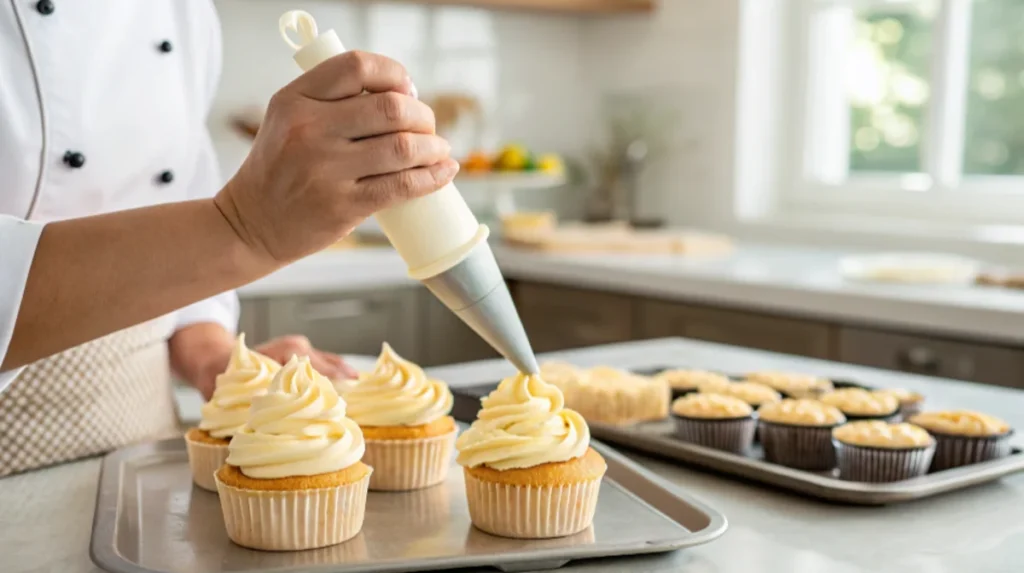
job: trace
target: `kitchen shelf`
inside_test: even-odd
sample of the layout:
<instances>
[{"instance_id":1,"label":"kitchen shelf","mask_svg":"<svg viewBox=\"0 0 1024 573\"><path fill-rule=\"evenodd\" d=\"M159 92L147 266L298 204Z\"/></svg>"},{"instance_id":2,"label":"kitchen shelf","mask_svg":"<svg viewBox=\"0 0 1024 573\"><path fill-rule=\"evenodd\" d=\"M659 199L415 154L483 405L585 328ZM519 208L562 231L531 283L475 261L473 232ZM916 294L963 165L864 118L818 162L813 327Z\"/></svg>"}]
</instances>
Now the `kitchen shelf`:
<instances>
[{"instance_id":1,"label":"kitchen shelf","mask_svg":"<svg viewBox=\"0 0 1024 573\"><path fill-rule=\"evenodd\" d=\"M408 2L431 5L449 5L472 6L498 10L515 10L572 14L605 14L628 13L642 13L651 12L656 8L657 0L402 0Z\"/></svg>"}]
</instances>

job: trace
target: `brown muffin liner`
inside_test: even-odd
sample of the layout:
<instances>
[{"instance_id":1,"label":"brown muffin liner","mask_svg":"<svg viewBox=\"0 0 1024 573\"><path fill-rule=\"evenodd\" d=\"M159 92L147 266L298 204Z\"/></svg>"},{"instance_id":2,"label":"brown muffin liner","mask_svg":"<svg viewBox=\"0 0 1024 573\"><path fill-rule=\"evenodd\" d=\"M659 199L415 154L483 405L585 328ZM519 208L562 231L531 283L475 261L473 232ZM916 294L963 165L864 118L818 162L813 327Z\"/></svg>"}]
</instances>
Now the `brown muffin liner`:
<instances>
[{"instance_id":1,"label":"brown muffin liner","mask_svg":"<svg viewBox=\"0 0 1024 573\"><path fill-rule=\"evenodd\" d=\"M859 415L849 414L844 412L847 422L864 421L876 420L888 423L896 423L902 420L902 412L899 407L895 412L887 415Z\"/></svg>"},{"instance_id":2,"label":"brown muffin liner","mask_svg":"<svg viewBox=\"0 0 1024 573\"><path fill-rule=\"evenodd\" d=\"M740 454L746 451L753 442L757 426L757 420L753 415L742 418L720 419L693 418L673 414L676 430L675 434L680 440L702 446Z\"/></svg>"},{"instance_id":3,"label":"brown muffin liner","mask_svg":"<svg viewBox=\"0 0 1024 573\"><path fill-rule=\"evenodd\" d=\"M420 489L445 481L450 465L457 429L447 434L428 438L404 440L365 440L366 449L362 462L374 468L369 487L375 491L400 491Z\"/></svg>"},{"instance_id":4,"label":"brown muffin liner","mask_svg":"<svg viewBox=\"0 0 1024 573\"><path fill-rule=\"evenodd\" d=\"M899 411L901 421L908 421L910 417L919 413L923 410L923 406L924 400L920 400L912 402L901 403Z\"/></svg>"},{"instance_id":5,"label":"brown muffin liner","mask_svg":"<svg viewBox=\"0 0 1024 573\"><path fill-rule=\"evenodd\" d=\"M835 449L840 478L847 481L878 483L900 481L922 476L928 472L936 447L934 443L924 447L897 449L852 445L834 439L833 444Z\"/></svg>"},{"instance_id":6,"label":"brown muffin liner","mask_svg":"<svg viewBox=\"0 0 1024 573\"><path fill-rule=\"evenodd\" d=\"M228 445L217 445L193 441L186 438L187 453L194 483L201 488L212 492L217 493L217 486L213 475L224 465L229 453Z\"/></svg>"},{"instance_id":7,"label":"brown muffin liner","mask_svg":"<svg viewBox=\"0 0 1024 573\"><path fill-rule=\"evenodd\" d=\"M472 523L482 531L498 536L523 539L536 539L568 536L582 531L592 524L597 504L601 478L571 484L548 486L526 486L501 484L479 480L467 471L464 473L468 506Z\"/></svg>"},{"instance_id":8,"label":"brown muffin liner","mask_svg":"<svg viewBox=\"0 0 1024 573\"><path fill-rule=\"evenodd\" d=\"M934 472L1006 457L1010 454L1011 446L1009 439L1013 434L1012 430L1005 434L993 436L984 436L978 437L942 434L934 432L929 432L936 440L936 451L929 471Z\"/></svg>"},{"instance_id":9,"label":"brown muffin liner","mask_svg":"<svg viewBox=\"0 0 1024 573\"><path fill-rule=\"evenodd\" d=\"M836 465L835 452L832 442L831 431L837 425L821 426L805 426L768 422L762 419L758 424L760 441L763 447L766 461L789 467L810 471L825 471L833 469Z\"/></svg>"},{"instance_id":10,"label":"brown muffin liner","mask_svg":"<svg viewBox=\"0 0 1024 573\"><path fill-rule=\"evenodd\" d=\"M322 489L290 491L248 490L226 485L215 477L227 534L232 541L241 546L254 549L277 551L305 550L338 544L356 536L360 531L364 520L368 488L372 473L352 484Z\"/></svg>"}]
</instances>

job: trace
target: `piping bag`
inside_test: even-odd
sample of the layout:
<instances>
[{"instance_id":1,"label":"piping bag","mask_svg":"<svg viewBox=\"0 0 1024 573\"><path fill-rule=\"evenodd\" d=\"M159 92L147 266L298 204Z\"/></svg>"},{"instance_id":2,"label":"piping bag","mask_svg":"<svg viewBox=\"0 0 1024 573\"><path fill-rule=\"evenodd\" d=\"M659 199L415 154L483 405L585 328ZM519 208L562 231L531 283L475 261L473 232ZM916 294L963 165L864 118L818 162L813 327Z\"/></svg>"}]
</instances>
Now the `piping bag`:
<instances>
[{"instance_id":1,"label":"piping bag","mask_svg":"<svg viewBox=\"0 0 1024 573\"><path fill-rule=\"evenodd\" d=\"M450 183L434 193L409 200L377 212L374 216L388 239L407 265L409 276L425 285L438 299L521 372L538 373L539 367L508 289L487 240L489 232L487 226L480 224L455 186ZM294 59L304 72L345 50L334 29L320 33L312 16L302 11L290 11L280 17L279 30L286 43L295 50ZM289 33L294 32L299 42L294 41Z\"/></svg>"}]
</instances>

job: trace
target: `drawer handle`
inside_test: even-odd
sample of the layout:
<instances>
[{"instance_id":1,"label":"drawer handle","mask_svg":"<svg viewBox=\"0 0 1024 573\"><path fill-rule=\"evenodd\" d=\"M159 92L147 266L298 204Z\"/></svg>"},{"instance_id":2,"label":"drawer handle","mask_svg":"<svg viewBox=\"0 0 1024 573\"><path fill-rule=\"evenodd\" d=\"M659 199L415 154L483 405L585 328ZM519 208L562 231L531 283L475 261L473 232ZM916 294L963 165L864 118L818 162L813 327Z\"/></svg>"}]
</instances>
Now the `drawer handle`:
<instances>
[{"instance_id":1,"label":"drawer handle","mask_svg":"<svg viewBox=\"0 0 1024 573\"><path fill-rule=\"evenodd\" d=\"M363 300L355 299L312 303L307 303L298 308L295 313L297 320L307 322L312 322L355 318L375 311L373 304Z\"/></svg>"},{"instance_id":2,"label":"drawer handle","mask_svg":"<svg viewBox=\"0 0 1024 573\"><path fill-rule=\"evenodd\" d=\"M921 346L917 346L901 351L898 357L899 364L902 370L931 374L936 374L939 369L939 360L937 354L932 349Z\"/></svg>"}]
</instances>

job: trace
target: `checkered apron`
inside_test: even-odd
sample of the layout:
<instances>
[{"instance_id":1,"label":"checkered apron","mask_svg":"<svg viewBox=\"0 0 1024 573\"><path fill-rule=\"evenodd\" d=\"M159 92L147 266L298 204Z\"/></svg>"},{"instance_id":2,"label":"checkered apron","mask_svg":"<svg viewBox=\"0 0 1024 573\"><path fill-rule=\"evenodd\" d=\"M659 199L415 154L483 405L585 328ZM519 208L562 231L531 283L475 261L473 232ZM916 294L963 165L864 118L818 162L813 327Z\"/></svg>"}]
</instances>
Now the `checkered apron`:
<instances>
[{"instance_id":1,"label":"checkered apron","mask_svg":"<svg viewBox=\"0 0 1024 573\"><path fill-rule=\"evenodd\" d=\"M12 474L107 452L131 443L170 436L178 432L178 423L172 389L166 340L174 328L174 318L168 316L117 332L31 364L0 395L0 476Z\"/></svg>"}]
</instances>

